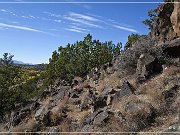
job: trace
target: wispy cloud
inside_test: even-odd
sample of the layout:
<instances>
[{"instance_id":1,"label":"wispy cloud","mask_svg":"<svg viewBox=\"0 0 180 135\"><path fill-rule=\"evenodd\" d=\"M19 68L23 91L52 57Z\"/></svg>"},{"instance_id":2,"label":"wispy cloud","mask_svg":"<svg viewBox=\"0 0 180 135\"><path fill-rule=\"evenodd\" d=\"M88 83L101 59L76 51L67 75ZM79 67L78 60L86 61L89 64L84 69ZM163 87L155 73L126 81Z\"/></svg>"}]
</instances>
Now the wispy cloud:
<instances>
[{"instance_id":1,"label":"wispy cloud","mask_svg":"<svg viewBox=\"0 0 180 135\"><path fill-rule=\"evenodd\" d=\"M83 31L71 28L65 28L65 30L66 30L79 33L86 33L84 32Z\"/></svg>"},{"instance_id":2,"label":"wispy cloud","mask_svg":"<svg viewBox=\"0 0 180 135\"><path fill-rule=\"evenodd\" d=\"M71 12L69 15L72 17L81 19L89 21L98 21L100 20L94 17L82 14Z\"/></svg>"},{"instance_id":3,"label":"wispy cloud","mask_svg":"<svg viewBox=\"0 0 180 135\"><path fill-rule=\"evenodd\" d=\"M58 31L58 29L55 29L51 28L53 29L48 29L46 30L53 31Z\"/></svg>"},{"instance_id":4,"label":"wispy cloud","mask_svg":"<svg viewBox=\"0 0 180 135\"><path fill-rule=\"evenodd\" d=\"M9 29L9 28L14 29L22 30L26 31L35 32L47 34L53 36L57 36L54 34L50 33L36 29L28 27L22 26L13 25L4 23L0 23L0 27L2 28Z\"/></svg>"},{"instance_id":5,"label":"wispy cloud","mask_svg":"<svg viewBox=\"0 0 180 135\"><path fill-rule=\"evenodd\" d=\"M54 20L54 22L61 23L63 21L59 19L58 20Z\"/></svg>"},{"instance_id":6,"label":"wispy cloud","mask_svg":"<svg viewBox=\"0 0 180 135\"><path fill-rule=\"evenodd\" d=\"M23 15L19 17L21 17L27 19L36 19L36 17L32 15Z\"/></svg>"},{"instance_id":7,"label":"wispy cloud","mask_svg":"<svg viewBox=\"0 0 180 135\"><path fill-rule=\"evenodd\" d=\"M2 12L7 12L7 10L3 9L0 10Z\"/></svg>"},{"instance_id":8,"label":"wispy cloud","mask_svg":"<svg viewBox=\"0 0 180 135\"><path fill-rule=\"evenodd\" d=\"M113 27L123 30L131 32L138 33L138 31L134 29L125 27L123 26L116 25L112 25Z\"/></svg>"},{"instance_id":9,"label":"wispy cloud","mask_svg":"<svg viewBox=\"0 0 180 135\"><path fill-rule=\"evenodd\" d=\"M90 30L83 28L75 26L70 26L71 28L83 31L90 31Z\"/></svg>"},{"instance_id":10,"label":"wispy cloud","mask_svg":"<svg viewBox=\"0 0 180 135\"><path fill-rule=\"evenodd\" d=\"M71 17L67 16L64 16L64 19L75 22L80 23L84 25L86 25L92 27L101 28L101 26L97 25L85 20Z\"/></svg>"},{"instance_id":11,"label":"wispy cloud","mask_svg":"<svg viewBox=\"0 0 180 135\"><path fill-rule=\"evenodd\" d=\"M13 12L5 9L1 9L0 11L6 14L10 14L11 15L16 16L18 15Z\"/></svg>"},{"instance_id":12,"label":"wispy cloud","mask_svg":"<svg viewBox=\"0 0 180 135\"><path fill-rule=\"evenodd\" d=\"M109 29L107 28L124 30L129 32L138 33L138 31L130 26L129 25L120 23L112 19L102 17L102 16L95 15L89 14L83 14L71 12L69 14L64 16L64 19L71 21L71 25L80 26L85 26L83 27L87 26L95 28L102 28L107 29L105 28Z\"/></svg>"},{"instance_id":13,"label":"wispy cloud","mask_svg":"<svg viewBox=\"0 0 180 135\"><path fill-rule=\"evenodd\" d=\"M38 17L36 17L33 15L27 15L20 13L22 14L19 14L14 11L13 11L6 9L1 9L0 12L4 12L2 13L7 14L14 16L27 19L38 19Z\"/></svg>"},{"instance_id":14,"label":"wispy cloud","mask_svg":"<svg viewBox=\"0 0 180 135\"><path fill-rule=\"evenodd\" d=\"M67 14L69 15L64 15L64 17L63 18L69 21L72 21L72 23L79 23L84 26L84 25L87 26L97 28L103 28L101 26L96 23L99 21L99 20L91 16L86 15L78 13L70 12L72 13Z\"/></svg>"},{"instance_id":15,"label":"wispy cloud","mask_svg":"<svg viewBox=\"0 0 180 135\"><path fill-rule=\"evenodd\" d=\"M79 33L88 33L89 30L90 32L90 30L83 28L75 26L68 26L71 28L65 28L65 30L66 30Z\"/></svg>"},{"instance_id":16,"label":"wispy cloud","mask_svg":"<svg viewBox=\"0 0 180 135\"><path fill-rule=\"evenodd\" d=\"M45 12L47 11L43 12L43 13L48 15L52 17L61 18L62 16L63 15L56 14L49 12Z\"/></svg>"},{"instance_id":17,"label":"wispy cloud","mask_svg":"<svg viewBox=\"0 0 180 135\"><path fill-rule=\"evenodd\" d=\"M90 30L87 29L108 29L117 29L135 33L138 33L138 31L134 28L128 24L124 24L112 19L97 15L85 13L70 12L66 14L64 14L52 13L48 11L42 12L44 15L40 17L37 16L32 14L18 13L11 10L5 9L0 9L0 13L1 12L4 14L9 14L17 17L17 19L9 22L10 23L12 24L13 21L17 21L18 18L29 19L36 21L47 21L51 23L62 23L64 28L66 28L65 30L81 33L85 33ZM24 30L27 30L31 31L35 30L37 32L40 32L40 30L38 31L35 29L30 28L28 29L25 27L21 26L17 26L16 29L21 29L25 28ZM15 28L13 25L11 28ZM8 24L6 27L8 26L9 28ZM7 22L9 21L5 21ZM17 25L16 23L15 25ZM70 26L72 27L69 27Z\"/></svg>"},{"instance_id":18,"label":"wispy cloud","mask_svg":"<svg viewBox=\"0 0 180 135\"><path fill-rule=\"evenodd\" d=\"M44 32L36 29L35 29L27 27L21 26L11 25L3 23L0 23L0 27L7 28L12 28L22 30L35 32L39 32L43 33Z\"/></svg>"}]
</instances>

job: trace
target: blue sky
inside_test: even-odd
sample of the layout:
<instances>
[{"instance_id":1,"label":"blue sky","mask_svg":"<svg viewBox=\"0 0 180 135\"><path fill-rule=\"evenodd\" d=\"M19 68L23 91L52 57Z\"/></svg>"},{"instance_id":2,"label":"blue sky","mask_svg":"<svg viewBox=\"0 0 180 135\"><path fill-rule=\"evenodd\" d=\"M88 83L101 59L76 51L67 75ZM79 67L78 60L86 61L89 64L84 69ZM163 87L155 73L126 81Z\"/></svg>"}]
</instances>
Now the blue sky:
<instances>
[{"instance_id":1,"label":"blue sky","mask_svg":"<svg viewBox=\"0 0 180 135\"><path fill-rule=\"evenodd\" d=\"M147 34L149 31L147 27L142 24L142 21L146 18L148 18L147 15L148 10L156 8L160 4L154 3L124 3L114 4L90 3L92 4L86 3L62 3L20 3L23 2L37 2L37 0L2 0L0 2L18 2L16 3L0 3L0 58L5 51L14 55L14 59L22 61L28 63L32 63L36 64L41 63L47 63L53 51L55 50L61 45L65 46L68 43L73 43L78 40L82 40L88 33L92 34L93 38L102 41L108 41L112 40L114 43L121 42L124 44L126 43L128 35L134 33L143 34ZM63 0L69 2L77 2L74 0ZM49 2L46 0L38 0L40 2ZM55 2L62 2L62 0L52 0ZM79 2L88 2L83 0L79 0ZM110 0L102 0L105 2L110 2ZM152 0L148 0L148 2L155 2ZM91 2L98 0L88 0ZM138 0L138 2L142 2L142 0ZM134 1L132 0L127 1L125 2ZM119 0L112 0L115 1L121 1Z\"/></svg>"}]
</instances>

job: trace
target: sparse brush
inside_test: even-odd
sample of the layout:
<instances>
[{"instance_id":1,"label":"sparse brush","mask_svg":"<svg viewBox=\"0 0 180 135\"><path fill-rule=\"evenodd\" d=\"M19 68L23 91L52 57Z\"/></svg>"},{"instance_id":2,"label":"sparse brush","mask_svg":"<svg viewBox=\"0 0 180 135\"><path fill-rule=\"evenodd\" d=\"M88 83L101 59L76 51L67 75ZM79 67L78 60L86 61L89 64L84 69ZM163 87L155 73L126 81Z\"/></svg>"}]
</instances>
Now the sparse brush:
<instances>
[{"instance_id":1,"label":"sparse brush","mask_svg":"<svg viewBox=\"0 0 180 135\"><path fill-rule=\"evenodd\" d=\"M56 107L55 105L55 107L51 109L50 114L50 118L52 122L53 126L54 125L60 124L58 123L62 121L62 117L64 117L66 109L67 109L66 103L68 102L69 97L67 96L65 96L63 100L58 103Z\"/></svg>"},{"instance_id":2,"label":"sparse brush","mask_svg":"<svg viewBox=\"0 0 180 135\"><path fill-rule=\"evenodd\" d=\"M37 132L39 126L37 122L32 118L33 119L29 119L27 123L22 123L21 125L17 125L17 126L13 128L12 132L25 132L21 134L24 134L26 132ZM21 133L13 133L13 134L17 135L15 134L19 135Z\"/></svg>"}]
</instances>

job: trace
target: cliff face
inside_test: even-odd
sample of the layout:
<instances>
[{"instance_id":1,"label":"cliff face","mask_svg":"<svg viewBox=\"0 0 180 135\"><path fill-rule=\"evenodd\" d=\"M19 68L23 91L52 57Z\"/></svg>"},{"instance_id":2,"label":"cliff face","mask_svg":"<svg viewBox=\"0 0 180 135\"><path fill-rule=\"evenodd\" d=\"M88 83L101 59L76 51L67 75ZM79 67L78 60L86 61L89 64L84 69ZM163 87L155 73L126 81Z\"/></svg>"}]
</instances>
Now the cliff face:
<instances>
[{"instance_id":1,"label":"cliff face","mask_svg":"<svg viewBox=\"0 0 180 135\"><path fill-rule=\"evenodd\" d=\"M176 38L180 37L180 5L179 0L175 0L175 2L173 3L166 3L162 5L157 9L158 13L157 19L155 24L153 24L153 28L151 32L151 37L154 38L158 39L157 42L158 40L157 44L160 44L166 41L170 41Z\"/></svg>"},{"instance_id":2,"label":"cliff face","mask_svg":"<svg viewBox=\"0 0 180 135\"><path fill-rule=\"evenodd\" d=\"M172 13L170 19L171 17L171 21L173 28L173 29L177 36L180 37L180 3L174 3L174 9ZM176 1L179 2L180 2L179 0Z\"/></svg>"}]
</instances>

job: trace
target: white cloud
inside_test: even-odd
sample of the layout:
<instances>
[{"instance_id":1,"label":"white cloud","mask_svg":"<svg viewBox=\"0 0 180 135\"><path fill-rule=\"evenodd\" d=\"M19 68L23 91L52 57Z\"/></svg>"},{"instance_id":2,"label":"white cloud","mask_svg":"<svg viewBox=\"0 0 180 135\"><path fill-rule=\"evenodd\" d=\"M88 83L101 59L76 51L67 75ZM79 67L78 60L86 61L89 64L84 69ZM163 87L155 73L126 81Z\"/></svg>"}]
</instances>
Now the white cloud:
<instances>
[{"instance_id":1,"label":"white cloud","mask_svg":"<svg viewBox=\"0 0 180 135\"><path fill-rule=\"evenodd\" d=\"M47 30L54 31L59 31L56 29L49 29Z\"/></svg>"},{"instance_id":2,"label":"white cloud","mask_svg":"<svg viewBox=\"0 0 180 135\"><path fill-rule=\"evenodd\" d=\"M71 27L69 28L65 28L65 30L71 31L79 33L88 33L89 30L90 32L90 30L83 28L72 25L68 27Z\"/></svg>"},{"instance_id":3,"label":"white cloud","mask_svg":"<svg viewBox=\"0 0 180 135\"><path fill-rule=\"evenodd\" d=\"M3 9L0 10L2 12L7 12L7 10Z\"/></svg>"},{"instance_id":4,"label":"white cloud","mask_svg":"<svg viewBox=\"0 0 180 135\"><path fill-rule=\"evenodd\" d=\"M54 22L61 23L63 21L61 20L54 20Z\"/></svg>"},{"instance_id":5,"label":"white cloud","mask_svg":"<svg viewBox=\"0 0 180 135\"><path fill-rule=\"evenodd\" d=\"M36 17L32 15L29 15L30 18L35 19L36 19Z\"/></svg>"},{"instance_id":6,"label":"white cloud","mask_svg":"<svg viewBox=\"0 0 180 135\"><path fill-rule=\"evenodd\" d=\"M15 16L19 16L18 15L11 11L3 9L0 10L0 11L5 13L8 14Z\"/></svg>"},{"instance_id":7,"label":"white cloud","mask_svg":"<svg viewBox=\"0 0 180 135\"><path fill-rule=\"evenodd\" d=\"M23 15L20 17L27 19L36 19L36 17L32 15Z\"/></svg>"},{"instance_id":8,"label":"white cloud","mask_svg":"<svg viewBox=\"0 0 180 135\"><path fill-rule=\"evenodd\" d=\"M23 15L23 16L20 17L24 18L29 19L27 18L29 17Z\"/></svg>"},{"instance_id":9,"label":"white cloud","mask_svg":"<svg viewBox=\"0 0 180 135\"><path fill-rule=\"evenodd\" d=\"M138 31L134 29L125 27L123 26L116 25L112 25L113 27L123 30L127 31L132 32L138 33Z\"/></svg>"},{"instance_id":10,"label":"white cloud","mask_svg":"<svg viewBox=\"0 0 180 135\"><path fill-rule=\"evenodd\" d=\"M53 36L57 36L57 35L50 33L46 32L36 29L28 27L22 26L13 25L2 23L0 23L0 27L6 29L10 29L8 28L22 30L26 31L37 32L47 34Z\"/></svg>"},{"instance_id":11,"label":"white cloud","mask_svg":"<svg viewBox=\"0 0 180 135\"><path fill-rule=\"evenodd\" d=\"M137 33L139 32L137 30L133 28L134 27L127 24L120 23L115 20L107 18L105 18L101 16L89 14L90 15L94 17L95 19L95 16L97 20L102 23L103 26L103 23L105 27L105 25L110 27L111 28L116 28L127 31Z\"/></svg>"},{"instance_id":12,"label":"white cloud","mask_svg":"<svg viewBox=\"0 0 180 135\"><path fill-rule=\"evenodd\" d=\"M6 23L0 23L0 27L5 28L10 28L22 30L35 32L39 32L43 33L44 32L36 29L35 29L27 27L14 25L4 24Z\"/></svg>"},{"instance_id":13,"label":"white cloud","mask_svg":"<svg viewBox=\"0 0 180 135\"><path fill-rule=\"evenodd\" d=\"M79 30L71 28L65 28L65 30L66 30L79 33L86 33L86 32Z\"/></svg>"},{"instance_id":14,"label":"white cloud","mask_svg":"<svg viewBox=\"0 0 180 135\"><path fill-rule=\"evenodd\" d=\"M42 13L47 14L52 17L61 18L62 16L58 14L50 13L52 12L46 12L46 11Z\"/></svg>"},{"instance_id":15,"label":"white cloud","mask_svg":"<svg viewBox=\"0 0 180 135\"><path fill-rule=\"evenodd\" d=\"M77 18L89 21L99 21L99 20L91 16L86 15L72 12L73 13L68 14L72 17Z\"/></svg>"},{"instance_id":16,"label":"white cloud","mask_svg":"<svg viewBox=\"0 0 180 135\"><path fill-rule=\"evenodd\" d=\"M69 16L64 16L64 19L78 23L80 23L84 25L90 26L91 27L102 28L102 27L89 21L83 19L71 17Z\"/></svg>"},{"instance_id":17,"label":"white cloud","mask_svg":"<svg viewBox=\"0 0 180 135\"><path fill-rule=\"evenodd\" d=\"M77 30L86 31L90 31L90 30L83 28L75 26L69 26L72 28Z\"/></svg>"}]
</instances>

